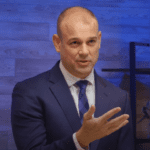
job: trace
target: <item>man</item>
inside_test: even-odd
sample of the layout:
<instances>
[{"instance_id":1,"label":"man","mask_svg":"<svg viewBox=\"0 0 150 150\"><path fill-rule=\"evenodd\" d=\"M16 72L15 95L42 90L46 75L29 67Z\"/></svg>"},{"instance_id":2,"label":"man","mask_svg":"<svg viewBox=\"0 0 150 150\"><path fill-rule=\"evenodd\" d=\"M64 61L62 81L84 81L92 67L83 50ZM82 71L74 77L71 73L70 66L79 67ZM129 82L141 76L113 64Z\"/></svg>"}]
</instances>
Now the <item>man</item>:
<instances>
[{"instance_id":1,"label":"man","mask_svg":"<svg viewBox=\"0 0 150 150\"><path fill-rule=\"evenodd\" d=\"M79 150L87 149L92 150L134 150L133 135L132 122L130 105L127 93L99 76L93 68L98 59L101 40L101 33L98 29L98 21L92 12L82 7L71 7L62 12L58 19L57 30L58 35L56 34L53 35L53 41L56 51L60 53L61 60L50 70L37 76L16 84L12 96L12 102L11 117L13 134L18 150Z\"/></svg>"}]
</instances>

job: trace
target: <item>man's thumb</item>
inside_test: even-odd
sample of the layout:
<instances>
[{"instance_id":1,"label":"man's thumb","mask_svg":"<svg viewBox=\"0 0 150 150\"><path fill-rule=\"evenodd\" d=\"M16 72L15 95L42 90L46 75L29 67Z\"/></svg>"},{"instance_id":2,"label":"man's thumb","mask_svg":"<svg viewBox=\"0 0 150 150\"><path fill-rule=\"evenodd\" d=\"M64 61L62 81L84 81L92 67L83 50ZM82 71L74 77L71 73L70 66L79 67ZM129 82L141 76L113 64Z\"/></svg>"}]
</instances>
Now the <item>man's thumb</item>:
<instances>
[{"instance_id":1,"label":"man's thumb","mask_svg":"<svg viewBox=\"0 0 150 150\"><path fill-rule=\"evenodd\" d=\"M93 104L85 114L85 119L87 120L91 119L93 114L95 111L95 106Z\"/></svg>"}]
</instances>

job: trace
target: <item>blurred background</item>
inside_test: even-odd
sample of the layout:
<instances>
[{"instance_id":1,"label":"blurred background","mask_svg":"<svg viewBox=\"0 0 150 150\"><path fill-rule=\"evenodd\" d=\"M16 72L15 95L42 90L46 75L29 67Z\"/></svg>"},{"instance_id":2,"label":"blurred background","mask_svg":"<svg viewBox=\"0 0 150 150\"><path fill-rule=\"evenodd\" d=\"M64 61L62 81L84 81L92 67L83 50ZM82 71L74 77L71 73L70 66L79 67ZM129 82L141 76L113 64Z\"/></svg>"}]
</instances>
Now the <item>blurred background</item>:
<instances>
[{"instance_id":1,"label":"blurred background","mask_svg":"<svg viewBox=\"0 0 150 150\"><path fill-rule=\"evenodd\" d=\"M98 74L108 80L115 85L125 90L130 93L130 72L126 70L123 70L119 72L109 71L102 71L102 69L116 69L120 68L125 69L130 69L130 60L134 59L134 56L130 56L130 42L150 43L150 0L0 0L0 150L17 150L15 144L12 133L10 118L11 106L11 96L13 88L17 82L34 76L40 73L51 69L60 58L59 54L55 50L52 40L52 35L58 32L56 30L57 19L59 15L65 8L73 6L82 6L91 10L97 16L99 23L99 29L102 33L102 38L99 59L95 67ZM136 139L150 139L150 73L148 74L136 74L136 125ZM135 48L136 68L150 68L150 47L142 45L140 46L136 45ZM136 150L150 150L150 143L146 142L136 143ZM141 120L146 114L148 116ZM129 101L132 101L131 97Z\"/></svg>"}]
</instances>

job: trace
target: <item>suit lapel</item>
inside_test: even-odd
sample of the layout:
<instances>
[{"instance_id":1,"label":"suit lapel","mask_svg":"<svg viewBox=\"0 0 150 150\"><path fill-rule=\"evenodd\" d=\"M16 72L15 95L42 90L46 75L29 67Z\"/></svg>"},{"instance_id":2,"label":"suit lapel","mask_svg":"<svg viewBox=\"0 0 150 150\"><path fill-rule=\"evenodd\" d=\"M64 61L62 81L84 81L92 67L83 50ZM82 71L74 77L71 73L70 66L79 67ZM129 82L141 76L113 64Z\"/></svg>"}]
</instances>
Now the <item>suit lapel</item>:
<instances>
[{"instance_id":1,"label":"suit lapel","mask_svg":"<svg viewBox=\"0 0 150 150\"><path fill-rule=\"evenodd\" d=\"M80 119L78 115L74 101L68 86L64 78L62 73L61 72L59 66L59 62L60 62L59 60L55 66L54 66L50 72L50 79L49 77L50 85L50 89L56 98L56 99L60 105L70 125L74 133L75 132L81 127Z\"/></svg>"},{"instance_id":2,"label":"suit lapel","mask_svg":"<svg viewBox=\"0 0 150 150\"><path fill-rule=\"evenodd\" d=\"M109 89L108 91L107 86L103 79L99 76L97 75L96 71L94 72L95 78L95 92L96 90L95 97L95 104L96 110L94 116L96 118L100 117L101 116L109 110L109 106L110 104L108 99L108 95ZM91 150L96 150L98 145L101 140L97 140L91 143Z\"/></svg>"},{"instance_id":3,"label":"suit lapel","mask_svg":"<svg viewBox=\"0 0 150 150\"><path fill-rule=\"evenodd\" d=\"M96 71L95 73L95 86L96 90L95 88L96 93L95 94L95 104L96 108L95 115L96 118L104 114L105 112L106 114L106 110L108 110L110 103L108 102L109 100L109 96L108 98L109 92L109 90L104 80L104 79L97 75Z\"/></svg>"}]
</instances>

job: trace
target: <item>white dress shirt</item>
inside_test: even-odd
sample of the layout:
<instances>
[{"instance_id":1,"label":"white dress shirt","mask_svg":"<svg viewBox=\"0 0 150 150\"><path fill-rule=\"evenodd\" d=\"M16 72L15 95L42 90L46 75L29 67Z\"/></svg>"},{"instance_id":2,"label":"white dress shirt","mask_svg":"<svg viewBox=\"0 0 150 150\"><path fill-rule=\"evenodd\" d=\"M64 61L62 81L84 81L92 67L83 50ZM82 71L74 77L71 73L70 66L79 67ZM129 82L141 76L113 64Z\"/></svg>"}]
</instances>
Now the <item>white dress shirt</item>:
<instances>
[{"instance_id":1,"label":"white dress shirt","mask_svg":"<svg viewBox=\"0 0 150 150\"><path fill-rule=\"evenodd\" d=\"M83 80L83 79L78 78L69 73L63 65L61 60L59 66L62 73L67 83L74 100L75 105L79 116L80 117L79 109L78 102L79 104L78 96L80 89L75 83L80 80ZM86 88L86 95L88 100L89 106L90 109L91 105L94 105L95 107L95 85L94 74L94 70L93 68L91 72L84 80L88 80L89 81L88 84ZM73 136L73 140L77 149L78 150L84 150L79 144L76 138L76 133L74 133ZM94 117L94 114L91 116Z\"/></svg>"}]
</instances>

